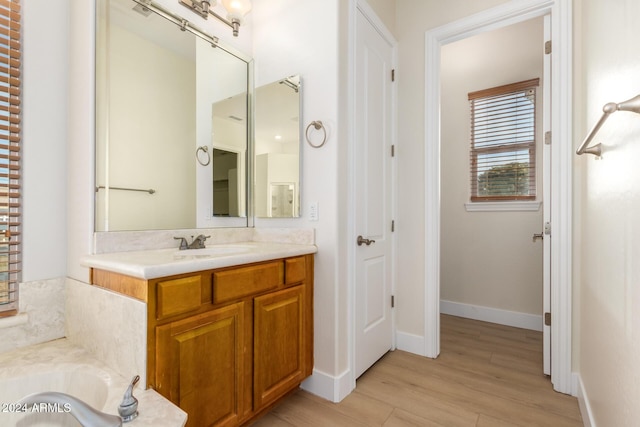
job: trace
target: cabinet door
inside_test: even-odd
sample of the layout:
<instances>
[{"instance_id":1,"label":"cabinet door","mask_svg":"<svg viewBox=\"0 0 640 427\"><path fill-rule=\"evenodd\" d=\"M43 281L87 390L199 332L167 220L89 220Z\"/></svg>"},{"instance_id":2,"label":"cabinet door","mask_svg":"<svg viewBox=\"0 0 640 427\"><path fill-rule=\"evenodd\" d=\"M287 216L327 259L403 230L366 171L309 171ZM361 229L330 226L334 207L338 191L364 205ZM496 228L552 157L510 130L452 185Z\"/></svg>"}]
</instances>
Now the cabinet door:
<instances>
[{"instance_id":1,"label":"cabinet door","mask_svg":"<svg viewBox=\"0 0 640 427\"><path fill-rule=\"evenodd\" d=\"M242 416L251 409L247 402L250 397L244 375L247 346L246 312L244 303L237 303L203 314L157 327L156 365L156 388L158 392L179 406L188 413L187 426L202 427L214 425L237 425Z\"/></svg>"},{"instance_id":2,"label":"cabinet door","mask_svg":"<svg viewBox=\"0 0 640 427\"><path fill-rule=\"evenodd\" d=\"M261 296L254 299L254 404L257 409L272 402L298 385L306 376L306 360L304 352L306 347L305 336L304 299L304 286L298 286Z\"/></svg>"}]
</instances>

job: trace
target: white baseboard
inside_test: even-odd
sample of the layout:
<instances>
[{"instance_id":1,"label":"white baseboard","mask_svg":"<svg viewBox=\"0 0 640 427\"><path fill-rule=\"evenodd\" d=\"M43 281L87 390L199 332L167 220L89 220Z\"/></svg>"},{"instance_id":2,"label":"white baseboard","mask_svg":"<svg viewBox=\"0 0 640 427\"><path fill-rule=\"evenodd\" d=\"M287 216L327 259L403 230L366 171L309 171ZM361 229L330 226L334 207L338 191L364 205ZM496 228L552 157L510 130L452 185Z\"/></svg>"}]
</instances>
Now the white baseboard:
<instances>
[{"instance_id":1,"label":"white baseboard","mask_svg":"<svg viewBox=\"0 0 640 427\"><path fill-rule=\"evenodd\" d=\"M335 403L339 402L352 392L355 387L355 382L352 381L349 369L336 377L315 369L314 368L312 376L303 381L301 388L313 394Z\"/></svg>"},{"instance_id":2,"label":"white baseboard","mask_svg":"<svg viewBox=\"0 0 640 427\"><path fill-rule=\"evenodd\" d=\"M580 375L581 374L574 374L577 378L577 396L584 427L596 427L596 426L588 396Z\"/></svg>"},{"instance_id":3,"label":"white baseboard","mask_svg":"<svg viewBox=\"0 0 640 427\"><path fill-rule=\"evenodd\" d=\"M423 356L425 355L425 347L424 338L425 337L398 331L396 333L396 348L400 350Z\"/></svg>"},{"instance_id":4,"label":"white baseboard","mask_svg":"<svg viewBox=\"0 0 640 427\"><path fill-rule=\"evenodd\" d=\"M505 310L487 307L454 302L445 300L440 300L440 309L442 314L446 314L510 326L538 331L542 331L543 320L541 315L536 315Z\"/></svg>"}]
</instances>

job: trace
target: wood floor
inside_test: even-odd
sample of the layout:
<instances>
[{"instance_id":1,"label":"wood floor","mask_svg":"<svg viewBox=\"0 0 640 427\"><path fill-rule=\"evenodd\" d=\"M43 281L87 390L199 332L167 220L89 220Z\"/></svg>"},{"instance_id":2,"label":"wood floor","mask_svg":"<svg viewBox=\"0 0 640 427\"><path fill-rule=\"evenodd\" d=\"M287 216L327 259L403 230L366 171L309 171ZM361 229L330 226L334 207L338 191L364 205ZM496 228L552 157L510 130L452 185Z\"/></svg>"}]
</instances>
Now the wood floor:
<instances>
[{"instance_id":1,"label":"wood floor","mask_svg":"<svg viewBox=\"0 0 640 427\"><path fill-rule=\"evenodd\" d=\"M577 400L570 396L554 392L548 378L542 374L542 335L537 332L443 315L441 319L441 355L434 360L399 351L390 352L358 379L356 389L339 404L335 404L300 390L291 395L264 417L255 423L255 427L274 426L278 427L299 426L321 427L334 426L380 426L389 427L412 426L468 426L491 427L518 426L583 426Z\"/></svg>"}]
</instances>

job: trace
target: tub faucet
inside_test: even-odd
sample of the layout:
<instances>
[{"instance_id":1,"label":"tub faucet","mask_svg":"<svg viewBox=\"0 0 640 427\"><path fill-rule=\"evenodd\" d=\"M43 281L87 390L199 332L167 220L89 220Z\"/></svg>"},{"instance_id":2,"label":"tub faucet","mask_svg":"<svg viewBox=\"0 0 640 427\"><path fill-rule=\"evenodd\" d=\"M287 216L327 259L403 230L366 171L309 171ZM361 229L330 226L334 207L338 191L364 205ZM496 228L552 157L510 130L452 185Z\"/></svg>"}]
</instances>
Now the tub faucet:
<instances>
[{"instance_id":1,"label":"tub faucet","mask_svg":"<svg viewBox=\"0 0 640 427\"><path fill-rule=\"evenodd\" d=\"M82 426L101 427L122 427L122 420L120 416L103 413L93 408L86 403L73 396L59 392L43 392L29 395L21 399L18 403L20 405L26 405L31 408L34 404L39 404L43 403L50 404L55 404L68 409L70 413Z\"/></svg>"},{"instance_id":2,"label":"tub faucet","mask_svg":"<svg viewBox=\"0 0 640 427\"><path fill-rule=\"evenodd\" d=\"M133 378L125 393L122 401L118 408L118 412L125 423L131 421L138 416L137 406L138 408L138 400L133 395L133 388L141 378L137 375L133 377Z\"/></svg>"}]
</instances>

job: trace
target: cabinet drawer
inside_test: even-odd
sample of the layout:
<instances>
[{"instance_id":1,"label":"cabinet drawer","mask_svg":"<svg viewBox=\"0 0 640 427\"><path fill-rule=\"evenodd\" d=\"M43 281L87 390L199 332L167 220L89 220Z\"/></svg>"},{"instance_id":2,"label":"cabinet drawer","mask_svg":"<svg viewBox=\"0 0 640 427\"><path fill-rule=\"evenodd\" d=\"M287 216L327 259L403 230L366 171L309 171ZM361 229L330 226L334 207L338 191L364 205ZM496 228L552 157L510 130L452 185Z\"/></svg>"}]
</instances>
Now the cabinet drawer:
<instances>
[{"instance_id":1,"label":"cabinet drawer","mask_svg":"<svg viewBox=\"0 0 640 427\"><path fill-rule=\"evenodd\" d=\"M213 274L213 300L214 304L238 299L250 295L266 291L277 287L283 283L284 279L284 267L282 261L273 262L215 272Z\"/></svg>"},{"instance_id":2,"label":"cabinet drawer","mask_svg":"<svg viewBox=\"0 0 640 427\"><path fill-rule=\"evenodd\" d=\"M157 318L160 319L197 309L202 303L202 275L195 275L186 277L157 282Z\"/></svg>"},{"instance_id":3,"label":"cabinet drawer","mask_svg":"<svg viewBox=\"0 0 640 427\"><path fill-rule=\"evenodd\" d=\"M304 281L306 274L306 257L302 256L298 257L285 259L285 282L287 285Z\"/></svg>"}]
</instances>

